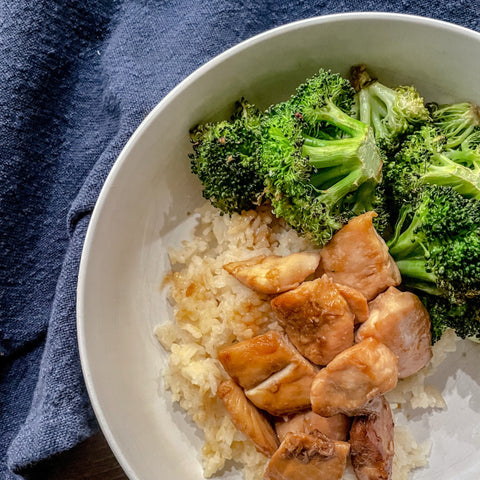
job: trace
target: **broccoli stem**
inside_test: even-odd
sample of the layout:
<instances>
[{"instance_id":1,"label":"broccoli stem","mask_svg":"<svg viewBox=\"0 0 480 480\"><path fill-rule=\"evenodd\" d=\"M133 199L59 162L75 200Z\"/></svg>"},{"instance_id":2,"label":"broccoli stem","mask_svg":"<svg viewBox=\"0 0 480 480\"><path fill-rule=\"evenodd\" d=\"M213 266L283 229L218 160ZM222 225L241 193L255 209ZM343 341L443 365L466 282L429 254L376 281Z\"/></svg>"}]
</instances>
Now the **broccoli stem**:
<instances>
[{"instance_id":1,"label":"broccoli stem","mask_svg":"<svg viewBox=\"0 0 480 480\"><path fill-rule=\"evenodd\" d=\"M460 145L474 130L480 126L480 111L479 106L466 102L443 106L433 113L434 123L440 127L445 132L447 139L446 148L454 148Z\"/></svg>"},{"instance_id":2,"label":"broccoli stem","mask_svg":"<svg viewBox=\"0 0 480 480\"><path fill-rule=\"evenodd\" d=\"M450 186L463 196L480 200L480 176L478 170L469 168L461 164L451 160L445 155L436 153L431 158L432 164L428 168L424 175L420 178L420 182L446 186Z\"/></svg>"},{"instance_id":3,"label":"broccoli stem","mask_svg":"<svg viewBox=\"0 0 480 480\"><path fill-rule=\"evenodd\" d=\"M339 128L350 136L354 137L367 134L368 126L362 122L350 116L337 107L332 102L328 102L318 108L310 109L304 112L305 117L312 123L325 122L329 123Z\"/></svg>"},{"instance_id":4,"label":"broccoli stem","mask_svg":"<svg viewBox=\"0 0 480 480\"><path fill-rule=\"evenodd\" d=\"M351 208L352 212L356 215L358 215L367 211L375 210L374 203L372 199L377 184L371 181L367 181L361 185L358 189L356 193L356 199L354 203Z\"/></svg>"},{"instance_id":5,"label":"broccoli stem","mask_svg":"<svg viewBox=\"0 0 480 480\"><path fill-rule=\"evenodd\" d=\"M360 90L359 95L359 102L360 106L359 113L359 119L364 123L373 127L380 137L386 136L386 128L382 120L387 116L388 112L393 106L395 102L396 96L395 92L377 82L375 82Z\"/></svg>"},{"instance_id":6,"label":"broccoli stem","mask_svg":"<svg viewBox=\"0 0 480 480\"><path fill-rule=\"evenodd\" d=\"M314 187L323 191L322 199L331 206L340 201L349 193L356 189L368 179L372 177L378 184L381 174L382 162L377 149L371 128L346 114L334 105L328 103L319 108L311 109L304 115L311 121L332 123L351 137L330 140L305 135L301 154L307 157L309 162L318 171L312 174L310 181ZM359 203L356 208L361 212L361 207ZM372 189L367 193L371 194Z\"/></svg>"},{"instance_id":7,"label":"broccoli stem","mask_svg":"<svg viewBox=\"0 0 480 480\"><path fill-rule=\"evenodd\" d=\"M459 125L456 129L451 132L451 138L448 139L446 145L447 148L456 148L474 131L474 127L470 125L471 126L463 125Z\"/></svg>"},{"instance_id":8,"label":"broccoli stem","mask_svg":"<svg viewBox=\"0 0 480 480\"><path fill-rule=\"evenodd\" d=\"M405 259L396 261L397 266L402 276L412 278L420 281L427 282L434 285L437 279L434 273L426 269L425 259Z\"/></svg>"},{"instance_id":9,"label":"broccoli stem","mask_svg":"<svg viewBox=\"0 0 480 480\"><path fill-rule=\"evenodd\" d=\"M349 168L351 168L360 163L358 153L359 148L363 141L363 137L353 137L336 140L306 140L304 144L302 153L309 157L310 164L317 168L325 168L343 165Z\"/></svg>"},{"instance_id":10,"label":"broccoli stem","mask_svg":"<svg viewBox=\"0 0 480 480\"><path fill-rule=\"evenodd\" d=\"M397 94L394 90L378 82L373 82L366 88L370 91L370 95L375 97L381 101L385 106L385 111L389 111L393 106L396 102Z\"/></svg>"},{"instance_id":11,"label":"broccoli stem","mask_svg":"<svg viewBox=\"0 0 480 480\"><path fill-rule=\"evenodd\" d=\"M469 168L474 171L476 175L480 175L480 155L472 151L456 150L448 150L448 157L456 163L463 165Z\"/></svg>"},{"instance_id":12,"label":"broccoli stem","mask_svg":"<svg viewBox=\"0 0 480 480\"><path fill-rule=\"evenodd\" d=\"M409 229L403 233L397 238L393 241L389 242L389 251L392 256L396 259L403 259L407 257L419 247L419 243L414 234L414 229Z\"/></svg>"},{"instance_id":13,"label":"broccoli stem","mask_svg":"<svg viewBox=\"0 0 480 480\"><path fill-rule=\"evenodd\" d=\"M413 211L411 207L403 207L399 213L393 237L386 243L389 248L389 252L395 260L401 274L407 284L425 292L433 294L439 294L436 284L437 279L435 274L426 267L426 259L430 256L418 238L418 231L422 224L422 211ZM415 213L407 228L402 232L404 225L411 213Z\"/></svg>"},{"instance_id":14,"label":"broccoli stem","mask_svg":"<svg viewBox=\"0 0 480 480\"><path fill-rule=\"evenodd\" d=\"M369 125L371 119L375 119L380 125L381 121L380 119L386 116L395 103L397 94L393 90L378 83L379 82L374 82L359 92L361 108L360 111L360 120Z\"/></svg>"},{"instance_id":15,"label":"broccoli stem","mask_svg":"<svg viewBox=\"0 0 480 480\"><path fill-rule=\"evenodd\" d=\"M358 167L354 162L348 162L346 164L321 170L321 171L313 173L310 178L311 183L315 188L325 189L335 182L340 180L351 172Z\"/></svg>"},{"instance_id":16,"label":"broccoli stem","mask_svg":"<svg viewBox=\"0 0 480 480\"><path fill-rule=\"evenodd\" d=\"M409 256L412 252L416 250L420 244L417 239L416 233L422 222L419 218L419 215L414 215L406 230L402 232L402 230L407 219L412 212L411 207L404 207L400 210L393 237L387 242L390 254L396 259L402 259Z\"/></svg>"},{"instance_id":17,"label":"broccoli stem","mask_svg":"<svg viewBox=\"0 0 480 480\"><path fill-rule=\"evenodd\" d=\"M365 174L358 168L349 173L349 174L335 183L323 192L323 194L319 196L319 200L324 203L333 206L340 202L345 196L353 190L351 186L359 186Z\"/></svg>"}]
</instances>

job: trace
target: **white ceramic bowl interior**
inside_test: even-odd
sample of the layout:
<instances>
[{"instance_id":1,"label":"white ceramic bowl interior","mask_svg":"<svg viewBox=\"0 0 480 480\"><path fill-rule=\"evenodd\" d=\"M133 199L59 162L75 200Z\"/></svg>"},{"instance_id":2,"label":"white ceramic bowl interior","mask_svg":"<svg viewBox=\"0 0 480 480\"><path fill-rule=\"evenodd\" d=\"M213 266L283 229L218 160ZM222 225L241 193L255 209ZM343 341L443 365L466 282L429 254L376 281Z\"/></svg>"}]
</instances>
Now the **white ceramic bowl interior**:
<instances>
[{"instance_id":1,"label":"white ceramic bowl interior","mask_svg":"<svg viewBox=\"0 0 480 480\"><path fill-rule=\"evenodd\" d=\"M287 97L300 82L321 67L347 74L350 66L363 62L386 84L414 84L427 100L448 101L470 100L480 102L480 35L462 28L425 18L380 13L354 13L316 18L287 25L255 37L227 51L195 72L170 93L143 122L124 149L106 181L93 215L85 243L78 285L78 331L81 360L90 398L103 431L118 460L132 480L190 480L203 478L199 462L201 435L164 390L161 374L168 357L152 334L155 324L171 321L171 312L161 282L169 268L167 249L189 235L192 224L191 211L202 202L199 182L189 171L189 128L201 121L224 118L241 95L263 107ZM449 401L449 410L442 412L428 411L409 419L419 440L423 441L430 431L434 433L430 468L416 472L414 479L446 479L478 480L480 473L477 453L480 446L480 397L479 350L466 345L455 356L459 362L441 371L434 379ZM225 474L225 478L242 478L234 471Z\"/></svg>"}]
</instances>

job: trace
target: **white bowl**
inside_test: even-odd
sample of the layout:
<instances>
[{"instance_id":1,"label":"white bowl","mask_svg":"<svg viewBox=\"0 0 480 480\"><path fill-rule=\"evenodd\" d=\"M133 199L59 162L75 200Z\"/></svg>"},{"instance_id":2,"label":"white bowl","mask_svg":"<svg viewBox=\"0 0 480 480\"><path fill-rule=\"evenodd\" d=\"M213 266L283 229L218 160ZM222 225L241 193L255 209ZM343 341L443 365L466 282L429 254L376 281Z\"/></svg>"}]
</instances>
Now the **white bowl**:
<instances>
[{"instance_id":1,"label":"white bowl","mask_svg":"<svg viewBox=\"0 0 480 480\"><path fill-rule=\"evenodd\" d=\"M351 64L365 63L386 84L413 83L428 100L447 101L470 100L480 102L480 34L450 24L418 17L377 13L353 13L315 18L286 25L255 37L227 51L200 68L172 91L145 119L121 153L104 186L92 217L84 248L78 284L78 332L81 361L90 398L102 429L119 462L132 480L202 479L202 472L198 460L202 436L164 391L160 374L168 358L152 334L155 324L171 320L171 312L160 286L169 266L166 249L189 234L189 212L202 202L199 182L189 171L189 128L201 121L223 118L228 113L235 100L242 96L263 107L287 97L302 80L323 66L346 75ZM410 420L421 440L432 432L433 444L430 467L415 473L414 479L447 479L478 480L480 473L477 453L480 446L480 397L479 350L467 346L468 354L463 358L461 349L455 356L459 363L448 366L435 379L449 401L449 411L434 414L428 412ZM228 478L241 478L236 472L227 474Z\"/></svg>"}]
</instances>

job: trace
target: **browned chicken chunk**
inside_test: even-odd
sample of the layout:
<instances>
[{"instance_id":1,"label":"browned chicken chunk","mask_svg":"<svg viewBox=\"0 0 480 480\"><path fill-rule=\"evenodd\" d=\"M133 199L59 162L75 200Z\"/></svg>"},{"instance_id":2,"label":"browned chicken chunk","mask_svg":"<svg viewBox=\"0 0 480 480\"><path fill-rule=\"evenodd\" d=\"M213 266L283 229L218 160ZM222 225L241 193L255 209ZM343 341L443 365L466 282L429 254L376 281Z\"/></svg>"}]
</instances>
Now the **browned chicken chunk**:
<instances>
[{"instance_id":1,"label":"browned chicken chunk","mask_svg":"<svg viewBox=\"0 0 480 480\"><path fill-rule=\"evenodd\" d=\"M429 314L417 296L410 292L402 292L391 286L387 291L379 295L369 304L370 312L369 318L358 330L356 336L357 342L369 337L374 337L389 347L398 357L399 378L404 378L415 373L426 365L432 357L431 342L431 324Z\"/></svg>"},{"instance_id":2,"label":"browned chicken chunk","mask_svg":"<svg viewBox=\"0 0 480 480\"><path fill-rule=\"evenodd\" d=\"M318 251L296 253L283 257L274 255L268 256L263 255L255 257L245 261L239 261L226 264L223 268L238 279L242 283L248 287L260 293L269 294L277 294L295 288L309 276L315 272L318 266L320 255Z\"/></svg>"},{"instance_id":3,"label":"browned chicken chunk","mask_svg":"<svg viewBox=\"0 0 480 480\"><path fill-rule=\"evenodd\" d=\"M222 349L218 354L219 359L227 372L239 385L243 387L248 398L258 407L269 412L274 415L281 415L295 412L310 407L310 388L317 369L300 354L284 334L272 331Z\"/></svg>"},{"instance_id":4,"label":"browned chicken chunk","mask_svg":"<svg viewBox=\"0 0 480 480\"><path fill-rule=\"evenodd\" d=\"M295 289L284 293L273 299L271 304L290 340L306 358L318 365L326 365L339 353L352 345L354 341L354 315L351 311L346 300L341 294L333 281L325 275L320 278L312 281L305 282Z\"/></svg>"},{"instance_id":5,"label":"browned chicken chunk","mask_svg":"<svg viewBox=\"0 0 480 480\"><path fill-rule=\"evenodd\" d=\"M341 414L335 415L331 417L323 417L315 413L311 411L302 412L289 417L280 418L275 421L275 429L280 440L283 441L287 433L304 433L314 435L319 432L334 440L346 441L350 427L351 422L349 417Z\"/></svg>"},{"instance_id":6,"label":"browned chicken chunk","mask_svg":"<svg viewBox=\"0 0 480 480\"><path fill-rule=\"evenodd\" d=\"M270 460L264 474L265 480L340 480L343 476L350 447L346 442L333 440L321 434L311 435L300 433L288 433L278 449Z\"/></svg>"},{"instance_id":7,"label":"browned chicken chunk","mask_svg":"<svg viewBox=\"0 0 480 480\"><path fill-rule=\"evenodd\" d=\"M344 351L337 356L323 369L318 372L312 384L311 394L312 410L322 416L330 416L340 413L350 416L354 416L363 411L362 408L376 397L394 388L397 384L398 372L398 360L395 354L386 346L374 338L368 338Z\"/></svg>"},{"instance_id":8,"label":"browned chicken chunk","mask_svg":"<svg viewBox=\"0 0 480 480\"><path fill-rule=\"evenodd\" d=\"M389 404L382 395L382 401L379 410L371 415L355 417L353 421L350 433L351 457L352 465L356 476L358 480L390 480L392 475L392 468L394 453L394 423L392 413Z\"/></svg>"},{"instance_id":9,"label":"browned chicken chunk","mask_svg":"<svg viewBox=\"0 0 480 480\"><path fill-rule=\"evenodd\" d=\"M234 425L245 435L253 441L258 451L267 456L272 456L279 446L279 442L276 434L268 420L246 397L243 390L232 380L228 379L221 382L218 388L217 393L218 397L222 399Z\"/></svg>"},{"instance_id":10,"label":"browned chicken chunk","mask_svg":"<svg viewBox=\"0 0 480 480\"><path fill-rule=\"evenodd\" d=\"M381 407L383 395L377 395L360 407L353 409L350 416L364 416L369 415L378 411Z\"/></svg>"},{"instance_id":11,"label":"browned chicken chunk","mask_svg":"<svg viewBox=\"0 0 480 480\"><path fill-rule=\"evenodd\" d=\"M313 379L317 371L317 369L305 359L300 356L302 360L297 362L293 362L282 370L276 373L260 384L255 387L245 391L247 397L258 407L266 411L275 416L279 416L300 411L310 407L310 392Z\"/></svg>"},{"instance_id":12,"label":"browned chicken chunk","mask_svg":"<svg viewBox=\"0 0 480 480\"><path fill-rule=\"evenodd\" d=\"M275 373L280 371L291 364L305 362L305 360L287 338L285 334L275 331L270 331L266 333L234 344L224 348L218 352L218 358L227 372L233 379L237 383L247 390L258 385Z\"/></svg>"},{"instance_id":13,"label":"browned chicken chunk","mask_svg":"<svg viewBox=\"0 0 480 480\"><path fill-rule=\"evenodd\" d=\"M355 316L355 324L362 323L367 320L369 315L368 304L366 297L358 290L354 288L344 285L337 283L336 282L336 286L340 293L345 299L349 305L350 309Z\"/></svg>"},{"instance_id":14,"label":"browned chicken chunk","mask_svg":"<svg viewBox=\"0 0 480 480\"><path fill-rule=\"evenodd\" d=\"M375 212L368 212L354 218L333 236L331 240L321 251L321 256L319 268L319 272L329 275L335 282L355 288L361 292L369 301L390 286L398 286L401 282L401 277L398 268L389 253L388 248L383 239L377 233L372 223L372 219L376 216Z\"/></svg>"}]
</instances>

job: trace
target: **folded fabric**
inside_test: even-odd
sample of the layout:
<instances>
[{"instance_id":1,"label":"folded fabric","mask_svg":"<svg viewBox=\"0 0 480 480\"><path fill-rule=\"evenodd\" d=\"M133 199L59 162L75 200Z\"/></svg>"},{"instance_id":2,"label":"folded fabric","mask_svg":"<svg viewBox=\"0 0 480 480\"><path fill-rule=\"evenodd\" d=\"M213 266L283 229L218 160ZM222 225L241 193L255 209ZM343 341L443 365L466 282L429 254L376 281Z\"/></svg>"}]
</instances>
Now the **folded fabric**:
<instances>
[{"instance_id":1,"label":"folded fabric","mask_svg":"<svg viewBox=\"0 0 480 480\"><path fill-rule=\"evenodd\" d=\"M75 308L77 275L83 242L91 213L106 176L125 143L144 117L165 94L196 68L227 48L253 35L285 23L314 16L351 11L389 11L431 16L479 30L480 8L478 1L436 0L407 1L365 0L318 1L190 0L155 1L139 0L37 0L0 0L0 389L0 478L13 479L25 475L34 478L36 468L42 460L72 447L98 429L83 383L76 341Z\"/></svg>"}]
</instances>

